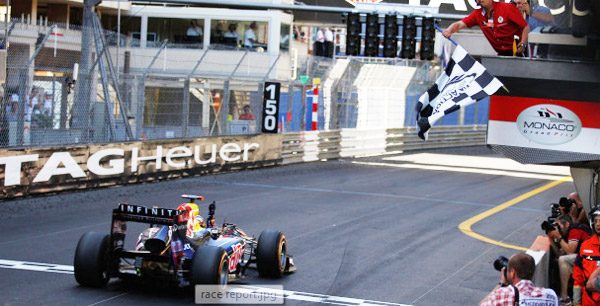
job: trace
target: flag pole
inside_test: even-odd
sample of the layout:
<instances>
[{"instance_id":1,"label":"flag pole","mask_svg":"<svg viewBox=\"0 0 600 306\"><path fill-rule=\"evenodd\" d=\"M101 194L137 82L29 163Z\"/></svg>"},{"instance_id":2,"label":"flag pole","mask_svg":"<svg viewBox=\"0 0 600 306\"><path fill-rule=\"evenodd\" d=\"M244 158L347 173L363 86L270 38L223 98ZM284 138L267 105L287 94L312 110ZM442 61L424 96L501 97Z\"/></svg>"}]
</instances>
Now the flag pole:
<instances>
[{"instance_id":1,"label":"flag pole","mask_svg":"<svg viewBox=\"0 0 600 306\"><path fill-rule=\"evenodd\" d=\"M434 25L435 29L439 31L441 33L443 33L443 31L438 25L434 23ZM455 45L458 46L458 43L449 37L446 37L447 39Z\"/></svg>"}]
</instances>

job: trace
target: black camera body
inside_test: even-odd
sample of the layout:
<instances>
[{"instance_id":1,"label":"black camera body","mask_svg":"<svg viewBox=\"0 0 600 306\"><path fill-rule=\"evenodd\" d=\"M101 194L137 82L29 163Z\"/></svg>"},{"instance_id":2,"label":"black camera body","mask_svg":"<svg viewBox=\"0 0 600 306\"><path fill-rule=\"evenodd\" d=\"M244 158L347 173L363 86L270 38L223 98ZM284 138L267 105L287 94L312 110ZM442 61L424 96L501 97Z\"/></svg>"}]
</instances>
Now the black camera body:
<instances>
[{"instance_id":1,"label":"black camera body","mask_svg":"<svg viewBox=\"0 0 600 306\"><path fill-rule=\"evenodd\" d=\"M569 213L574 204L576 204L575 200L564 197L561 197L559 201L559 206L563 208L565 211L565 213Z\"/></svg>"},{"instance_id":2,"label":"black camera body","mask_svg":"<svg viewBox=\"0 0 600 306\"><path fill-rule=\"evenodd\" d=\"M555 219L553 221L549 216L548 220L543 221L541 224L541 229L547 234L552 231L558 229L557 225L554 223Z\"/></svg>"},{"instance_id":3,"label":"black camera body","mask_svg":"<svg viewBox=\"0 0 600 306\"><path fill-rule=\"evenodd\" d=\"M542 230L547 234L551 231L559 228L557 226L555 223L556 219L561 215L561 211L560 209L561 205L558 203L551 203L550 206L551 211L551 215L544 221L540 225Z\"/></svg>"}]
</instances>

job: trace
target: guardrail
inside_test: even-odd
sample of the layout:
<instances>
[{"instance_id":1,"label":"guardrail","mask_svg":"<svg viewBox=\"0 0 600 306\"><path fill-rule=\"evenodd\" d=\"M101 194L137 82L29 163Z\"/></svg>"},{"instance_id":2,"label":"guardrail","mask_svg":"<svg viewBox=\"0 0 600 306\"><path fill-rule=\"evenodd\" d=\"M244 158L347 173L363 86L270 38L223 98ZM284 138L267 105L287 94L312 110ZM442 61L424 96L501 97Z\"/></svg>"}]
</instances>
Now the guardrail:
<instances>
[{"instance_id":1,"label":"guardrail","mask_svg":"<svg viewBox=\"0 0 600 306\"><path fill-rule=\"evenodd\" d=\"M415 128L362 130L354 129L345 129L329 131L313 131L271 135L265 134L230 137L209 137L190 139L180 139L66 146L0 149L0 199L81 189L89 189L177 178L208 173L323 160L387 154L420 149L478 145L485 145L485 126L440 126L430 130L429 139L426 143L417 138Z\"/></svg>"},{"instance_id":2,"label":"guardrail","mask_svg":"<svg viewBox=\"0 0 600 306\"><path fill-rule=\"evenodd\" d=\"M381 129L362 130L352 129L345 129L329 131L312 131L283 134L282 153L283 164L288 164L338 158L367 156L371 155L390 154L413 150L481 145L485 144L487 125L472 125L470 126L440 126L431 128L427 142L418 138L415 128Z\"/></svg>"}]
</instances>

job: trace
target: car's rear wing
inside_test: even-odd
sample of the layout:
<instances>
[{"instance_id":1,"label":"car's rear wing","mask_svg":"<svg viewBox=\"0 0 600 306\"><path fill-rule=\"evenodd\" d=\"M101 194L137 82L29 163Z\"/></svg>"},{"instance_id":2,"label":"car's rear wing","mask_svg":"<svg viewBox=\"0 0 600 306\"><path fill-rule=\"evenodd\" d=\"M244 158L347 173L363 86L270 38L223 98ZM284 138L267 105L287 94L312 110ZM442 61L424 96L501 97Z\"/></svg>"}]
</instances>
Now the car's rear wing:
<instances>
[{"instance_id":1,"label":"car's rear wing","mask_svg":"<svg viewBox=\"0 0 600 306\"><path fill-rule=\"evenodd\" d=\"M117 208L113 210L113 220L128 221L143 223L166 225L173 225L178 223L177 218L181 213L179 210L173 209L154 207L148 207L121 203Z\"/></svg>"}]
</instances>

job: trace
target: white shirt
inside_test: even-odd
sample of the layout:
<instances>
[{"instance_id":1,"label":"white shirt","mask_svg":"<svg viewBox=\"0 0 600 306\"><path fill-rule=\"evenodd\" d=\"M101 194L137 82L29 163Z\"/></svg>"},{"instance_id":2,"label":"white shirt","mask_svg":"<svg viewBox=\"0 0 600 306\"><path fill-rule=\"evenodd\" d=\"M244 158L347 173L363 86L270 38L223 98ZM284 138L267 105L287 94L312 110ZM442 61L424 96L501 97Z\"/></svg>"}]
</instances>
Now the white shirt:
<instances>
[{"instance_id":1,"label":"white shirt","mask_svg":"<svg viewBox=\"0 0 600 306\"><path fill-rule=\"evenodd\" d=\"M229 38L236 38L236 41L239 37L239 36L237 32L233 32L229 31L224 33L224 37Z\"/></svg>"},{"instance_id":2,"label":"white shirt","mask_svg":"<svg viewBox=\"0 0 600 306\"><path fill-rule=\"evenodd\" d=\"M244 46L247 47L253 47L253 42L251 41L256 41L256 37L254 32L250 27L249 29L245 31L244 38Z\"/></svg>"},{"instance_id":3,"label":"white shirt","mask_svg":"<svg viewBox=\"0 0 600 306\"><path fill-rule=\"evenodd\" d=\"M330 29L326 29L324 34L325 40L325 41L329 42L333 42L334 38L333 33Z\"/></svg>"},{"instance_id":4,"label":"white shirt","mask_svg":"<svg viewBox=\"0 0 600 306\"><path fill-rule=\"evenodd\" d=\"M317 32L316 36L316 40L317 42L321 42L321 43L325 41L325 38L322 30L320 28Z\"/></svg>"},{"instance_id":5,"label":"white shirt","mask_svg":"<svg viewBox=\"0 0 600 306\"><path fill-rule=\"evenodd\" d=\"M199 26L193 27L191 26L187 29L186 36L202 36L203 34L203 30Z\"/></svg>"}]
</instances>

